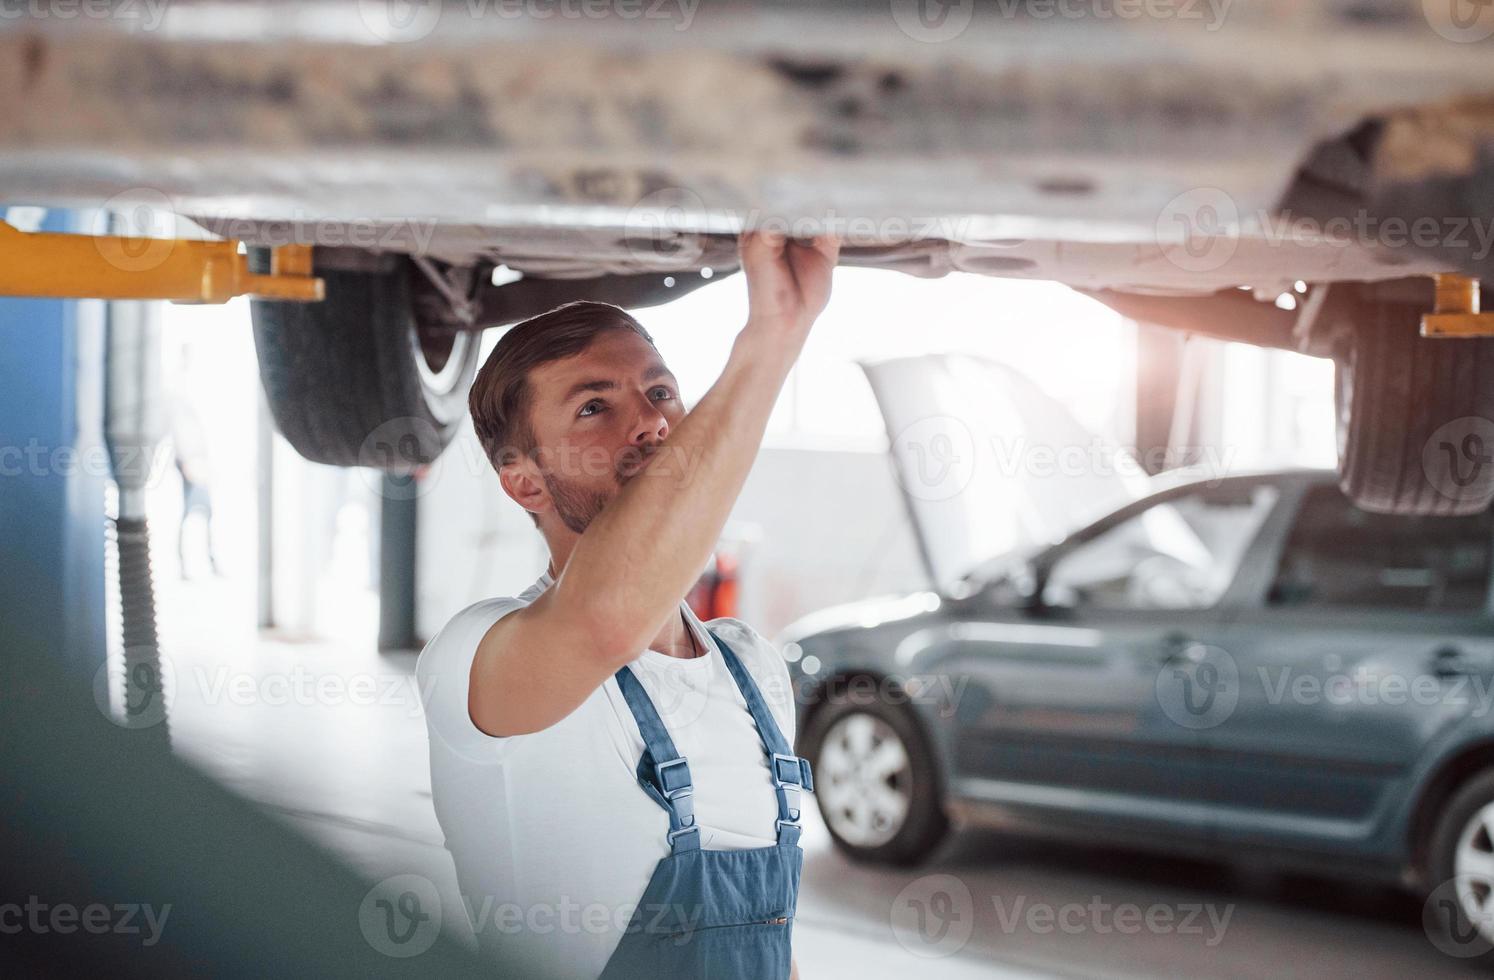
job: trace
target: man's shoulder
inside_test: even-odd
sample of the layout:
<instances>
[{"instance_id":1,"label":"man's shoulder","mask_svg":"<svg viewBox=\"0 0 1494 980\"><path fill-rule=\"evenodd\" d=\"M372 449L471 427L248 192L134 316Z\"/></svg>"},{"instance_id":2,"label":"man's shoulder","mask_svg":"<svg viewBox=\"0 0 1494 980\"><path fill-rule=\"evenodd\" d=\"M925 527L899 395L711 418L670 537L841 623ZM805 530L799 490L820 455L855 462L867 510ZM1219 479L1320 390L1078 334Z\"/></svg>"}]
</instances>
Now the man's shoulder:
<instances>
[{"instance_id":1,"label":"man's shoulder","mask_svg":"<svg viewBox=\"0 0 1494 980\"><path fill-rule=\"evenodd\" d=\"M753 627L741 619L730 617L722 617L703 622L705 626L733 648L741 656L757 655L766 652L777 656L776 649L769 640Z\"/></svg>"},{"instance_id":2,"label":"man's shoulder","mask_svg":"<svg viewBox=\"0 0 1494 980\"><path fill-rule=\"evenodd\" d=\"M491 597L473 602L450 617L447 621L426 644L417 662L417 672L425 673L434 669L469 668L478 643L492 625L504 616L530 604L542 593L546 582L542 579L518 595ZM451 664L452 657L464 662Z\"/></svg>"},{"instance_id":3,"label":"man's shoulder","mask_svg":"<svg viewBox=\"0 0 1494 980\"><path fill-rule=\"evenodd\" d=\"M522 595L485 598L473 603L454 614L427 642L417 661L417 673L424 673L464 666L452 662L454 658L465 660L465 667L469 668L479 642L490 627L504 616L528 605L533 598Z\"/></svg>"}]
</instances>

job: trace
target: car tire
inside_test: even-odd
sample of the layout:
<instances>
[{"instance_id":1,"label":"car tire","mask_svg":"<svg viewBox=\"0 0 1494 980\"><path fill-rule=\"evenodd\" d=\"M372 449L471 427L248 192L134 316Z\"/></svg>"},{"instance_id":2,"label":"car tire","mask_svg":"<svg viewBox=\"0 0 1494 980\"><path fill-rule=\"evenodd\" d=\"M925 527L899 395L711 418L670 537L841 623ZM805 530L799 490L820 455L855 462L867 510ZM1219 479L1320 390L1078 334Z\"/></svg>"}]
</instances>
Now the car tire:
<instances>
[{"instance_id":1,"label":"car tire","mask_svg":"<svg viewBox=\"0 0 1494 980\"><path fill-rule=\"evenodd\" d=\"M1424 924L1433 943L1449 955L1486 964L1494 962L1494 834L1484 823L1494 823L1494 771L1487 771L1470 779L1445 802L1430 834L1426 854L1427 899L1424 908ZM1483 896L1488 911L1480 918L1469 897ZM1464 857L1464 847L1473 853Z\"/></svg>"},{"instance_id":2,"label":"car tire","mask_svg":"<svg viewBox=\"0 0 1494 980\"><path fill-rule=\"evenodd\" d=\"M942 781L932 749L917 718L906 706L837 694L810 717L803 739L803 751L814 769L815 797L835 845L851 859L871 863L904 866L919 863L936 849L950 828L942 800ZM863 768L868 792L879 779L891 794L907 800L900 819L894 827L867 819L866 795L857 792L857 777L844 766L851 741L872 735L871 751L895 741L907 765L885 774ZM853 813L859 812L864 818L858 821Z\"/></svg>"},{"instance_id":3,"label":"car tire","mask_svg":"<svg viewBox=\"0 0 1494 980\"><path fill-rule=\"evenodd\" d=\"M1345 349L1336 360L1335 405L1341 490L1366 511L1415 515L1466 515L1484 510L1494 496L1494 410L1494 339L1430 339L1419 336L1419 317L1426 308L1407 303L1362 302L1356 311L1354 328L1345 332Z\"/></svg>"},{"instance_id":4,"label":"car tire","mask_svg":"<svg viewBox=\"0 0 1494 980\"><path fill-rule=\"evenodd\" d=\"M261 380L276 426L299 454L312 461L341 466L366 466L394 473L409 473L433 461L453 437L466 411L466 395L478 363L478 334L422 330L411 301L410 276L419 274L408 258L398 255L380 266L363 269L326 268L314 263L314 272L325 281L325 300L312 303L254 300L250 307ZM268 250L251 248L249 259L253 271L268 271Z\"/></svg>"}]
</instances>

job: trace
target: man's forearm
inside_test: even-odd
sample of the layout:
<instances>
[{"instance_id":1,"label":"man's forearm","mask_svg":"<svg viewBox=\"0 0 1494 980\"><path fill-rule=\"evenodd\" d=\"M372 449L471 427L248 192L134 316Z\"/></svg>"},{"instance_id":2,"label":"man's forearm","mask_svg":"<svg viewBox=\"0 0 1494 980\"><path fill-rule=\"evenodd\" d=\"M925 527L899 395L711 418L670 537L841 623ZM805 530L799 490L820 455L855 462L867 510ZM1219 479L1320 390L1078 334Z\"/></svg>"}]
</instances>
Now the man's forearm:
<instances>
[{"instance_id":1,"label":"man's forearm","mask_svg":"<svg viewBox=\"0 0 1494 980\"><path fill-rule=\"evenodd\" d=\"M740 333L721 376L697 405L667 437L661 448L582 534L554 585L556 603L582 609L596 623L596 641L626 661L655 636L703 569L756 456L772 408L803 343L804 331L751 321Z\"/></svg>"}]
</instances>

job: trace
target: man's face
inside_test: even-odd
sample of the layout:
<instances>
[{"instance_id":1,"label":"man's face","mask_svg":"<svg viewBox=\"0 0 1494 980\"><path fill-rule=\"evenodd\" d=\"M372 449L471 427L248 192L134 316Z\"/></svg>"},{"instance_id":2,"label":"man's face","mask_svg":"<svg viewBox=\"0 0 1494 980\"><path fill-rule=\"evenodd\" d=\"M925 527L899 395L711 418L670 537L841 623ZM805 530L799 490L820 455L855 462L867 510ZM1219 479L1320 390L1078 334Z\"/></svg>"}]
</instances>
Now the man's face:
<instances>
[{"instance_id":1,"label":"man's face","mask_svg":"<svg viewBox=\"0 0 1494 980\"><path fill-rule=\"evenodd\" d=\"M676 380L651 344L629 329L615 329L599 334L581 354L537 367L530 372L529 424L537 447L536 466L558 517L570 531L580 534L620 489L639 470L685 413Z\"/></svg>"}]
</instances>

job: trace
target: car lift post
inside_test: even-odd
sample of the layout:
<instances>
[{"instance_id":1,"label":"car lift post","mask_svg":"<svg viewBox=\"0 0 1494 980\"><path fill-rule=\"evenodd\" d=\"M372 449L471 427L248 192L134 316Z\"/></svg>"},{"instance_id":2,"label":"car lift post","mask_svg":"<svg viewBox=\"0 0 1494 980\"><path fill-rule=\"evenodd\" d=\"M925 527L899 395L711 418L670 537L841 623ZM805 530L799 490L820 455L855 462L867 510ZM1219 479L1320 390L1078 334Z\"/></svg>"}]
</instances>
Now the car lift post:
<instances>
[{"instance_id":1,"label":"car lift post","mask_svg":"<svg viewBox=\"0 0 1494 980\"><path fill-rule=\"evenodd\" d=\"M108 468L103 439L104 356L104 304L58 299L0 299L0 431L0 526L5 528L7 566L0 578L0 621L5 622L4 689L16 693L25 691L26 664L42 661L63 668L80 687L80 697L92 699L89 687L105 662L104 495ZM48 212L43 227L57 232L71 227L75 218L67 211Z\"/></svg>"}]
</instances>

